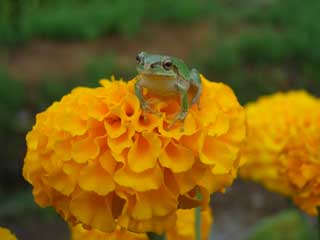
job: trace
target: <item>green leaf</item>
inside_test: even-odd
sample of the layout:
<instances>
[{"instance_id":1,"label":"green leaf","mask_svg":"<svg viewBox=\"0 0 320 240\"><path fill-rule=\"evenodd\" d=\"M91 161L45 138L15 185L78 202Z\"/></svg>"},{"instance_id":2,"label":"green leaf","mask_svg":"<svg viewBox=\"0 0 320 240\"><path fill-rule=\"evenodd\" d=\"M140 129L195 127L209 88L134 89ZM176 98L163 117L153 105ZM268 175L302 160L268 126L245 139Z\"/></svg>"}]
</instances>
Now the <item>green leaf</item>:
<instances>
[{"instance_id":1,"label":"green leaf","mask_svg":"<svg viewBox=\"0 0 320 240\"><path fill-rule=\"evenodd\" d=\"M300 214L298 210L285 210L279 214L271 217L268 217L262 220L255 225L250 235L247 240L305 240L312 240L316 239L316 234L308 223L306 218Z\"/></svg>"}]
</instances>

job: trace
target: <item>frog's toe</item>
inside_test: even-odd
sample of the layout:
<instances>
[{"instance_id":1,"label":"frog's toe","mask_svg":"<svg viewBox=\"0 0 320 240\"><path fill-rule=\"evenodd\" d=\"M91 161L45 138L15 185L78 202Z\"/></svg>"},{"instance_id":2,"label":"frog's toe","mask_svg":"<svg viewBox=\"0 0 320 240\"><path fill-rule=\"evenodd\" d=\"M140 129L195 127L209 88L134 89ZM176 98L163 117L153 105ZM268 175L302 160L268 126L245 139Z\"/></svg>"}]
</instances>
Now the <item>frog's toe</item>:
<instances>
[{"instance_id":1,"label":"frog's toe","mask_svg":"<svg viewBox=\"0 0 320 240\"><path fill-rule=\"evenodd\" d=\"M202 110L201 109L200 102L198 100L197 105L198 111Z\"/></svg>"},{"instance_id":2,"label":"frog's toe","mask_svg":"<svg viewBox=\"0 0 320 240\"><path fill-rule=\"evenodd\" d=\"M145 103L141 105L141 107L144 112L148 112L153 113L155 112L150 106L149 104Z\"/></svg>"},{"instance_id":3,"label":"frog's toe","mask_svg":"<svg viewBox=\"0 0 320 240\"><path fill-rule=\"evenodd\" d=\"M167 130L168 130L172 129L175 124L177 123L178 119L176 119L171 123L170 124L167 128ZM183 122L181 123L180 132L184 132L184 126Z\"/></svg>"},{"instance_id":4,"label":"frog's toe","mask_svg":"<svg viewBox=\"0 0 320 240\"><path fill-rule=\"evenodd\" d=\"M182 122L181 129L179 130L184 131L183 121L184 121L186 117L188 112L181 112L179 113L178 113L174 119L170 124L168 127L168 129L170 129L179 121L181 121Z\"/></svg>"},{"instance_id":5,"label":"frog's toe","mask_svg":"<svg viewBox=\"0 0 320 240\"><path fill-rule=\"evenodd\" d=\"M200 100L198 99L193 99L191 103L192 105L196 104L199 111L201 109L200 104Z\"/></svg>"},{"instance_id":6,"label":"frog's toe","mask_svg":"<svg viewBox=\"0 0 320 240\"><path fill-rule=\"evenodd\" d=\"M144 113L149 113L157 115L159 117L163 116L162 115L161 113L151 108L150 105L145 103L146 104L141 105L141 107Z\"/></svg>"},{"instance_id":7,"label":"frog's toe","mask_svg":"<svg viewBox=\"0 0 320 240\"><path fill-rule=\"evenodd\" d=\"M185 117L186 119L187 113L188 112L180 112L176 117L177 120L184 121Z\"/></svg>"}]
</instances>

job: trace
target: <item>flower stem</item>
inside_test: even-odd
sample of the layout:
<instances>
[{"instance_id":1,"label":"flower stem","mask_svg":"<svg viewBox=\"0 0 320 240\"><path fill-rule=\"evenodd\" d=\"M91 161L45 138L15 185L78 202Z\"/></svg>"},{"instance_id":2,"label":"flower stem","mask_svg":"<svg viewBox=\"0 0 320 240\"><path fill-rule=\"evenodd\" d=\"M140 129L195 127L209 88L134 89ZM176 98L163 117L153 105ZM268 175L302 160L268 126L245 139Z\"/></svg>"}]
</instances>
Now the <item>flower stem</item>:
<instances>
[{"instance_id":1,"label":"flower stem","mask_svg":"<svg viewBox=\"0 0 320 240\"><path fill-rule=\"evenodd\" d=\"M195 207L195 240L200 240L202 239L201 232L202 221L201 216L201 207L197 207L196 209ZM197 189L196 196L199 201L202 201L202 195L199 189Z\"/></svg>"},{"instance_id":2,"label":"flower stem","mask_svg":"<svg viewBox=\"0 0 320 240\"><path fill-rule=\"evenodd\" d=\"M195 209L195 238L196 236L195 240L201 240L202 236L201 235L201 227L202 223L201 214L201 209L202 208L198 207L196 208Z\"/></svg>"},{"instance_id":3,"label":"flower stem","mask_svg":"<svg viewBox=\"0 0 320 240\"><path fill-rule=\"evenodd\" d=\"M317 207L317 213L318 211L317 219L318 217L317 221L318 235L318 240L320 240L320 207Z\"/></svg>"},{"instance_id":4,"label":"flower stem","mask_svg":"<svg viewBox=\"0 0 320 240\"><path fill-rule=\"evenodd\" d=\"M147 235L149 239L150 240L166 240L166 234L159 235L152 232L148 232Z\"/></svg>"}]
</instances>

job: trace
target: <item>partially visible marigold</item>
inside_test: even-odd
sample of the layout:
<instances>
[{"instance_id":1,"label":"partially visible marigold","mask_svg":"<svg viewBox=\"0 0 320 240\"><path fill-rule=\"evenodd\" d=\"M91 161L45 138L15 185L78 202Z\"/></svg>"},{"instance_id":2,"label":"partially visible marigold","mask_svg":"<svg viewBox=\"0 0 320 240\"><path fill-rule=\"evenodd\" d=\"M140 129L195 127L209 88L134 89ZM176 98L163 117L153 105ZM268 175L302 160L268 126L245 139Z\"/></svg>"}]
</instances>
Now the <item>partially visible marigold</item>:
<instances>
[{"instance_id":1,"label":"partially visible marigold","mask_svg":"<svg viewBox=\"0 0 320 240\"><path fill-rule=\"evenodd\" d=\"M177 213L177 221L175 227L174 227L167 232L167 239L170 240L192 240L196 239L195 234L195 210L193 209L189 209L185 210L178 210ZM201 212L201 239L204 240L208 240L209 235L210 233L211 225L213 220L211 210L210 208L207 209Z\"/></svg>"},{"instance_id":2,"label":"partially visible marigold","mask_svg":"<svg viewBox=\"0 0 320 240\"><path fill-rule=\"evenodd\" d=\"M1 227L0 228L0 239L3 240L17 240L16 236L9 231L8 229Z\"/></svg>"},{"instance_id":3,"label":"partially visible marigold","mask_svg":"<svg viewBox=\"0 0 320 240\"><path fill-rule=\"evenodd\" d=\"M232 183L239 165L238 151L245 135L244 112L231 89L224 84L211 82L202 77L203 91L200 101L201 111L193 105L184 122L184 131L181 131L181 123L177 123L173 128L168 129L169 124L180 109L179 99L161 99L154 96L148 96L153 108L162 113L161 117L154 114L147 114L146 120L141 112L139 101L134 92L134 80L127 82L102 80L102 87L94 88L77 88L36 117L36 123L27 136L27 151L23 171L23 175L27 181L33 185L33 194L37 203L41 206L54 206L63 218L74 225L79 223L106 232L113 232L117 222L121 227L134 232L153 232L160 233L172 227L176 220L176 210L180 208L189 208L208 205L210 193L223 190ZM196 195L199 190L203 197L200 202Z\"/></svg>"},{"instance_id":4,"label":"partially visible marigold","mask_svg":"<svg viewBox=\"0 0 320 240\"><path fill-rule=\"evenodd\" d=\"M148 240L149 238L143 233L133 233L120 228L118 225L115 232L109 233L102 232L98 230L93 229L89 230L84 229L82 225L80 224L71 228L72 236L72 240L117 240L121 239L132 240ZM195 209L177 210L177 220L176 225L167 232L167 240L195 240ZM202 230L201 228L202 236L202 240L208 240L211 225L212 221L211 209L207 209L201 212L201 216Z\"/></svg>"},{"instance_id":5,"label":"partially visible marigold","mask_svg":"<svg viewBox=\"0 0 320 240\"><path fill-rule=\"evenodd\" d=\"M293 198L294 202L303 209L310 214L317 214L316 207L320 205L320 153L319 149L320 143L320 100L303 91L293 91L288 93L278 93L271 96L261 98L255 103L251 103L246 106L247 122L247 138L245 146L243 149L242 160L247 163L241 168L240 173L241 176L261 183L269 189Z\"/></svg>"}]
</instances>

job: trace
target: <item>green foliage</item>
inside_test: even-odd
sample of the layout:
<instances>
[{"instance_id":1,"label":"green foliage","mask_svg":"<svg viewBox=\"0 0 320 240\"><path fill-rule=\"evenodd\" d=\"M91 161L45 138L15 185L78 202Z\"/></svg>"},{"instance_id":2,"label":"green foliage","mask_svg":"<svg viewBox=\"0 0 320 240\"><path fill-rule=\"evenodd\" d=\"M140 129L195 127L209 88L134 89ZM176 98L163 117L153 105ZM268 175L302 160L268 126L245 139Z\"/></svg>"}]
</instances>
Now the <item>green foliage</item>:
<instances>
[{"instance_id":1,"label":"green foliage","mask_svg":"<svg viewBox=\"0 0 320 240\"><path fill-rule=\"evenodd\" d=\"M26 191L24 190L10 197L2 196L0 203L0 219L7 217L14 216L20 216L24 213L27 214L31 212L36 210L38 208L34 202L32 194L30 190Z\"/></svg>"},{"instance_id":2,"label":"green foliage","mask_svg":"<svg viewBox=\"0 0 320 240\"><path fill-rule=\"evenodd\" d=\"M25 28L29 31L31 36L59 39L91 39L96 38L104 34L109 33L118 32L124 35L130 35L138 30L141 22L143 5L138 3L137 4L129 5L127 1L121 0L111 2L111 1L94 0L94 1L87 2L67 1L55 3L48 3L36 8L29 8L27 12Z\"/></svg>"},{"instance_id":3,"label":"green foliage","mask_svg":"<svg viewBox=\"0 0 320 240\"><path fill-rule=\"evenodd\" d=\"M10 132L15 132L15 128L14 121L15 115L23 106L25 98L24 87L22 83L11 78L4 70L0 69L0 110L1 114L0 123L0 135L9 133Z\"/></svg>"},{"instance_id":4,"label":"green foliage","mask_svg":"<svg viewBox=\"0 0 320 240\"><path fill-rule=\"evenodd\" d=\"M214 47L213 53L207 61L210 67L221 73L224 72L228 72L232 68L245 64L258 65L273 64L271 65L282 63L289 59L289 51L283 36L275 31L270 29L253 29L251 30L244 31L234 36L226 36L217 42Z\"/></svg>"},{"instance_id":5,"label":"green foliage","mask_svg":"<svg viewBox=\"0 0 320 240\"><path fill-rule=\"evenodd\" d=\"M0 1L0 43L6 43L11 45L15 45L21 42L23 39L21 26L23 22L22 17L22 10L24 6L22 0L4 0Z\"/></svg>"},{"instance_id":6,"label":"green foliage","mask_svg":"<svg viewBox=\"0 0 320 240\"><path fill-rule=\"evenodd\" d=\"M224 41L222 41L215 45L213 52L210 54L208 58L203 60L203 64L205 69L208 69L209 72L214 72L219 75L220 74L224 75L223 74L227 72L231 69L234 69L239 67L241 63L241 60L239 50L237 46L237 42L232 39L227 39Z\"/></svg>"},{"instance_id":7,"label":"green foliage","mask_svg":"<svg viewBox=\"0 0 320 240\"><path fill-rule=\"evenodd\" d=\"M269 29L264 29L260 30L256 29L255 30L247 31L241 33L238 37L236 45L238 51L242 58L245 63L258 64L273 64L280 63L284 61L288 58L288 53L287 46L285 40L282 35L273 30Z\"/></svg>"},{"instance_id":8,"label":"green foliage","mask_svg":"<svg viewBox=\"0 0 320 240\"><path fill-rule=\"evenodd\" d=\"M320 50L317 46L320 40L320 29L319 20L320 2L316 0L310 0L306 5L297 0L284 0L282 1L272 1L266 6L260 6L255 8L251 8L251 11L243 15L242 19L242 24L249 24L258 28L273 28L277 31L287 46L290 56L297 58L303 58L304 61L308 61L316 63L320 63ZM270 50L273 45L270 44ZM267 40L265 44L269 44Z\"/></svg>"},{"instance_id":9,"label":"green foliage","mask_svg":"<svg viewBox=\"0 0 320 240\"><path fill-rule=\"evenodd\" d=\"M99 86L99 80L103 79L104 78L109 78L113 73L114 75L116 65L115 62L115 57L111 54L109 54L95 59L88 63L85 69L85 80L84 85L92 87L96 87Z\"/></svg>"},{"instance_id":10,"label":"green foliage","mask_svg":"<svg viewBox=\"0 0 320 240\"><path fill-rule=\"evenodd\" d=\"M147 10L145 18L146 20L150 19L152 21L163 21L181 23L186 23L194 21L199 19L203 17L208 14L208 5L212 1L203 1L205 0L200 1L192 0L175 0L177 1L165 0L151 1L145 0L146 7L146 11Z\"/></svg>"},{"instance_id":11,"label":"green foliage","mask_svg":"<svg viewBox=\"0 0 320 240\"><path fill-rule=\"evenodd\" d=\"M205 4L201 4L196 0L179 0L175 1L165 0L152 1L146 0L136 0L133 5L131 0L119 0L105 1L101 0L83 1L79 0L71 1L46 1L42 0L38 1L33 1L29 4L25 4L20 0L5 0L0 3L0 13L2 16L0 23L0 43L11 43L16 39L23 41L37 37L63 40L68 39L80 39L84 40L93 39L106 34L118 33L126 37L130 37L141 29L143 25L147 25L151 21L155 22L166 21L181 23L190 22L201 18L208 14L207 4L211 1L205 0L201 1ZM17 12L16 9L19 9L19 14L10 14L13 12Z\"/></svg>"},{"instance_id":12,"label":"green foliage","mask_svg":"<svg viewBox=\"0 0 320 240\"><path fill-rule=\"evenodd\" d=\"M246 240L271 240L269 239L276 240L307 240L316 239L316 234L303 216L296 210L287 210L275 216L266 218L257 223L254 227L250 235Z\"/></svg>"},{"instance_id":13,"label":"green foliage","mask_svg":"<svg viewBox=\"0 0 320 240\"><path fill-rule=\"evenodd\" d=\"M320 49L318 45L320 41L320 17L319 13L320 7L320 1L312 0L305 4L297 0L250 1L246 0L241 2L229 1L215 1L214 19L215 29L218 29L218 38L209 43L211 49L205 58L200 61L200 66L210 75L216 76L216 80L224 81L231 85L242 102L254 100L261 94L268 94L275 91L299 88L305 88L315 94L320 94L320 73L319 69L320 59Z\"/></svg>"},{"instance_id":14,"label":"green foliage","mask_svg":"<svg viewBox=\"0 0 320 240\"><path fill-rule=\"evenodd\" d=\"M15 219L16 222L18 218L23 223L21 224L25 224L31 216L35 215L42 220L44 220L47 222L52 222L57 220L57 214L53 208L46 208L44 209L39 207L34 201L31 189L28 187L24 190L14 193L8 196L6 195L1 196L0 207L0 222L5 222L5 220Z\"/></svg>"},{"instance_id":15,"label":"green foliage","mask_svg":"<svg viewBox=\"0 0 320 240\"><path fill-rule=\"evenodd\" d=\"M130 63L128 67L124 66L120 66L116 64L117 59L115 55L111 53L111 55L109 52L109 54L96 58L92 60L86 65L84 73L84 81L81 83L85 86L94 87L100 86L99 81L106 78L108 79L113 75L114 75L116 79L122 78L125 79L129 79L133 77L135 75L136 71L134 67L135 66L131 64Z\"/></svg>"},{"instance_id":16,"label":"green foliage","mask_svg":"<svg viewBox=\"0 0 320 240\"><path fill-rule=\"evenodd\" d=\"M30 100L35 109L36 112L42 111L44 110L55 101L59 101L64 95L69 93L74 88L78 86L91 87L96 87L100 86L99 81L105 78L110 78L111 75L121 72L121 76L116 77L125 77L126 73L126 69L119 70L116 66L115 57L113 54L109 54L99 57L97 57L87 63L84 67L83 71L77 75L71 76L65 76L61 75L53 76L46 77L39 85L32 96Z\"/></svg>"},{"instance_id":17,"label":"green foliage","mask_svg":"<svg viewBox=\"0 0 320 240\"><path fill-rule=\"evenodd\" d=\"M48 106L52 104L52 102L60 100L65 94L69 93L74 86L75 83L71 81L68 81L68 79L60 79L60 77L55 76L57 77L49 77L43 80L36 91L34 96L32 96L32 102L35 107L37 112L45 110Z\"/></svg>"}]
</instances>

